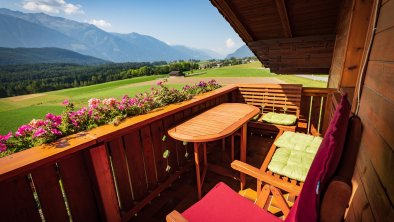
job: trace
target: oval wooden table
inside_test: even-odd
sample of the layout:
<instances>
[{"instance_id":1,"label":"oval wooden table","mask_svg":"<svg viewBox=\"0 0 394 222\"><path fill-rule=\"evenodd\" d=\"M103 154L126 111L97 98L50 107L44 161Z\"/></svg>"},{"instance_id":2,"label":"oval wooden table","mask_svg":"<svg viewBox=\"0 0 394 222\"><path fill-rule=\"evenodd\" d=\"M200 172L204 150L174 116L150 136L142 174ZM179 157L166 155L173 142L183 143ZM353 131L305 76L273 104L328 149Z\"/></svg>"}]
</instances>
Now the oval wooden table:
<instances>
[{"instance_id":1,"label":"oval wooden table","mask_svg":"<svg viewBox=\"0 0 394 222\"><path fill-rule=\"evenodd\" d=\"M207 168L216 172L219 171L207 162L206 142L218 140L233 135L236 131L241 130L240 157L241 161L246 162L247 132L247 122L261 111L258 108L254 106L242 103L223 103L204 112L192 118L169 130L168 133L172 138L182 141L194 143L194 153L196 169L197 184L198 194L198 198L201 199L201 190ZM198 152L199 146L203 145L204 167L202 176L200 172L200 162ZM243 189L245 184L245 174L240 174L241 185L241 189ZM233 138L232 140L232 147L234 146Z\"/></svg>"}]
</instances>

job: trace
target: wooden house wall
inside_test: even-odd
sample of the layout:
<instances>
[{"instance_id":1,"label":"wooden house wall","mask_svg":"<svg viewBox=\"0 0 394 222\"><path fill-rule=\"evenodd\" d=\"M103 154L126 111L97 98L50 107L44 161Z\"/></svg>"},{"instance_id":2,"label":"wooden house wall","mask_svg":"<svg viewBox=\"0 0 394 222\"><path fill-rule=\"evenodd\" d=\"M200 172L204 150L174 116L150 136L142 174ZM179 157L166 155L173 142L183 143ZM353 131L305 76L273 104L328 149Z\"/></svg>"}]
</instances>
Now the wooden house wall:
<instances>
[{"instance_id":1,"label":"wooden house wall","mask_svg":"<svg viewBox=\"0 0 394 222\"><path fill-rule=\"evenodd\" d=\"M377 27L374 37L370 54L367 63L367 68L363 85L361 99L359 115L361 117L364 127L362 136L360 149L358 154L356 168L353 177L353 195L351 201L349 210L346 215L347 221L392 221L394 217L393 203L394 199L394 115L394 32L394 0L384 0L379 4L380 9L377 22Z\"/></svg>"},{"instance_id":2,"label":"wooden house wall","mask_svg":"<svg viewBox=\"0 0 394 222\"><path fill-rule=\"evenodd\" d=\"M328 87L331 88L338 88L340 84L344 63L345 51L347 46L347 42L352 11L351 9L353 4L353 0L346 0L340 13L338 22L336 38L331 67L330 71Z\"/></svg>"},{"instance_id":3,"label":"wooden house wall","mask_svg":"<svg viewBox=\"0 0 394 222\"><path fill-rule=\"evenodd\" d=\"M336 39L336 43L333 55L333 60L330 72L330 78L329 87L334 88L342 88L352 96L352 93L357 82L357 78L360 70L362 56L365 48L365 42L374 0L345 0L342 9L338 22Z\"/></svg>"}]
</instances>

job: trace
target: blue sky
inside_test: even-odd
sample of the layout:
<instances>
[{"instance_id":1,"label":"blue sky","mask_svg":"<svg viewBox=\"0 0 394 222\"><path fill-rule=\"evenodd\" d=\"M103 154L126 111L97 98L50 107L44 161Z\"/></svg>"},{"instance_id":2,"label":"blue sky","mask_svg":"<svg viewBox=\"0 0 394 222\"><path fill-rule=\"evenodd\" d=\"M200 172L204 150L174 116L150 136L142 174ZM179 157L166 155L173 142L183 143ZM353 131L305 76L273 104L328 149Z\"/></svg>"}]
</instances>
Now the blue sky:
<instances>
[{"instance_id":1,"label":"blue sky","mask_svg":"<svg viewBox=\"0 0 394 222\"><path fill-rule=\"evenodd\" d=\"M1 0L0 7L26 12L43 12L51 15L63 17L82 22L88 22L94 24L105 31L124 33L136 32L141 34L150 35L163 41L169 44L185 45L190 47L210 49L224 55L232 52L244 44L237 34L225 20L209 0L97 0Z\"/></svg>"}]
</instances>

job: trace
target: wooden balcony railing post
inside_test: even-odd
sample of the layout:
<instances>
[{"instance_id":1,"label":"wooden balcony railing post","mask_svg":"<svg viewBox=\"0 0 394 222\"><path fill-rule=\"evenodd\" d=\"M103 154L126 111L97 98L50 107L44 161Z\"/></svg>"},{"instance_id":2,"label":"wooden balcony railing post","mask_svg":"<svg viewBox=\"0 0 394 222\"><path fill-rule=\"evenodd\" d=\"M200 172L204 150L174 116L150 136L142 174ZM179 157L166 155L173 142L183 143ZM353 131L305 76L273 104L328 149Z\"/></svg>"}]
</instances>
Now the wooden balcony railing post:
<instances>
[{"instance_id":1,"label":"wooden balcony railing post","mask_svg":"<svg viewBox=\"0 0 394 222\"><path fill-rule=\"evenodd\" d=\"M88 149L86 153L90 174L93 178L94 186L97 193L96 194L99 200L98 202L101 208L101 212L106 221L121 222L121 217L119 209L119 206L116 194L115 187L111 170L107 149L103 143L93 148Z\"/></svg>"},{"instance_id":2,"label":"wooden balcony railing post","mask_svg":"<svg viewBox=\"0 0 394 222\"><path fill-rule=\"evenodd\" d=\"M118 137L108 143L111 153L112 160L114 171L116 183L119 195L120 207L122 211L126 211L130 210L133 206L133 198L131 185L129 175L129 171L127 163L126 155L122 137Z\"/></svg>"},{"instance_id":3,"label":"wooden balcony railing post","mask_svg":"<svg viewBox=\"0 0 394 222\"><path fill-rule=\"evenodd\" d=\"M45 217L45 221L69 221L69 215L68 215L64 199L59 182L59 178L56 165L52 164L47 166L33 170L31 174L34 184L35 189L38 195L41 208Z\"/></svg>"},{"instance_id":4,"label":"wooden balcony railing post","mask_svg":"<svg viewBox=\"0 0 394 222\"><path fill-rule=\"evenodd\" d=\"M33 197L30 184L26 176L21 176L11 180L0 183L0 195L1 199L0 204L0 221L27 221L40 222L41 220L38 209Z\"/></svg>"},{"instance_id":5,"label":"wooden balcony railing post","mask_svg":"<svg viewBox=\"0 0 394 222\"><path fill-rule=\"evenodd\" d=\"M97 208L95 195L94 193L92 180L87 167L85 155L84 155L83 151L71 155L63 159L58 162L60 176L71 213L73 221L90 221L99 220L99 209Z\"/></svg>"}]
</instances>

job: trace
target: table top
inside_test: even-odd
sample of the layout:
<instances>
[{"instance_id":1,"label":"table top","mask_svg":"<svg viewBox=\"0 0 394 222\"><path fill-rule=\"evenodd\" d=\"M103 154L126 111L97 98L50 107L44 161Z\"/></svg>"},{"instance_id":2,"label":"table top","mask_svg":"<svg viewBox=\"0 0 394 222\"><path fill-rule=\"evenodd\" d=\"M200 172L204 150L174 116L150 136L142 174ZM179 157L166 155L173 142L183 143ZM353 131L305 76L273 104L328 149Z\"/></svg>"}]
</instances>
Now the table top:
<instances>
[{"instance_id":1,"label":"table top","mask_svg":"<svg viewBox=\"0 0 394 222\"><path fill-rule=\"evenodd\" d=\"M223 103L204 112L188 120L169 130L168 133L172 138L182 141L189 142L206 142L220 139L228 136L232 134L250 119L260 112L259 108L254 106L242 103Z\"/></svg>"}]
</instances>

